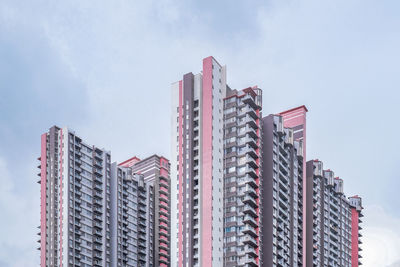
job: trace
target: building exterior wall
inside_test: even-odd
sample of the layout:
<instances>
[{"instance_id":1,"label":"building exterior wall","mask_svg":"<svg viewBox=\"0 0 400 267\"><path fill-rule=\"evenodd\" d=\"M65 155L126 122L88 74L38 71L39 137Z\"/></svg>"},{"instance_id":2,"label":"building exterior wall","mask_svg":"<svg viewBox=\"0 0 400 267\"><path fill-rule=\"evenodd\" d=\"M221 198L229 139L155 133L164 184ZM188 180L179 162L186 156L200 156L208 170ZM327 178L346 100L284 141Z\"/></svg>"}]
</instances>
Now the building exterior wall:
<instances>
[{"instance_id":1,"label":"building exterior wall","mask_svg":"<svg viewBox=\"0 0 400 267\"><path fill-rule=\"evenodd\" d=\"M41 266L170 266L170 189L169 162L166 158L155 155L141 161L137 157L124 162L119 166L115 163L111 164L110 152L86 143L70 129L55 126L41 136L40 176L41 192L41 229L40 234Z\"/></svg>"},{"instance_id":2,"label":"building exterior wall","mask_svg":"<svg viewBox=\"0 0 400 267\"><path fill-rule=\"evenodd\" d=\"M343 181L330 170L324 170L321 161L306 161L306 107L302 106L262 118L262 91L256 86L237 91L226 85L226 69L212 57L204 58L202 72L198 74L186 73L180 81L172 84L171 153L171 168L166 158L155 155L142 160L135 156L119 164L111 162L110 152L88 144L68 128L53 127L41 136L40 176L41 192L41 217L40 244L41 266L228 266L361 266L360 256L362 206L360 197L356 196L347 199L343 192Z\"/></svg>"},{"instance_id":3,"label":"building exterior wall","mask_svg":"<svg viewBox=\"0 0 400 267\"><path fill-rule=\"evenodd\" d=\"M124 266L149 266L149 259L146 252L148 247L147 240L147 231L149 223L148 217L148 189L145 185L143 177L132 172L132 168L128 167L119 166L114 162L111 169L112 175L112 179L110 188L111 192L111 218L111 267Z\"/></svg>"},{"instance_id":4,"label":"building exterior wall","mask_svg":"<svg viewBox=\"0 0 400 267\"><path fill-rule=\"evenodd\" d=\"M278 114L283 117L284 127L288 127L293 129L294 140L301 140L303 143L303 170L307 169L306 168L306 162L307 134L306 127L307 129L306 118L306 114L308 111L305 106L300 106L295 108L284 111ZM302 251L303 257L303 262L307 261L306 260L306 246L305 242L307 234L307 226L305 225L306 221L306 210L304 205L303 207L303 253ZM306 185L307 183L306 178L306 174L304 171L303 176L303 203L307 203Z\"/></svg>"},{"instance_id":5,"label":"building exterior wall","mask_svg":"<svg viewBox=\"0 0 400 267\"><path fill-rule=\"evenodd\" d=\"M352 263L352 255L354 255L354 237L358 238L358 234L355 235L352 223L353 217L353 203L347 199L343 191L343 180L334 176L333 170L323 170L323 163L318 160L307 161L307 177L309 183L307 189L307 194L313 200L307 203L307 225L309 225L307 240L307 261L306 266L355 266Z\"/></svg>"},{"instance_id":6,"label":"building exterior wall","mask_svg":"<svg viewBox=\"0 0 400 267\"><path fill-rule=\"evenodd\" d=\"M276 115L269 115L263 119L263 180L262 215L263 259L262 264L266 266L303 266L303 238L302 234L303 230L303 218L302 214L303 206L302 198L303 188L303 153L302 140L294 140L293 135L293 129L283 127L283 117Z\"/></svg>"},{"instance_id":7,"label":"building exterior wall","mask_svg":"<svg viewBox=\"0 0 400 267\"><path fill-rule=\"evenodd\" d=\"M184 75L182 80L172 84L172 133L171 146L172 158L171 179L172 233L174 237L171 242L171 251L174 255L173 266L220 266L223 262L223 125L223 100L225 92L224 78L225 70L211 57L203 59L203 72L196 75L189 73Z\"/></svg>"},{"instance_id":8,"label":"building exterior wall","mask_svg":"<svg viewBox=\"0 0 400 267\"><path fill-rule=\"evenodd\" d=\"M249 88L239 91L227 88L227 96L224 100L224 266L238 266L249 265L258 266L260 263L260 198L261 164L260 160L261 156L261 97L262 99L261 90L257 88Z\"/></svg>"},{"instance_id":9,"label":"building exterior wall","mask_svg":"<svg viewBox=\"0 0 400 267\"><path fill-rule=\"evenodd\" d=\"M148 257L148 264L145 266L170 266L170 229L171 225L170 202L170 168L169 161L164 157L153 155L134 164L131 168L133 173L139 174L143 176L144 182L147 188L148 209L147 210L148 217L147 229L148 229L146 238L147 246L146 254Z\"/></svg>"},{"instance_id":10,"label":"building exterior wall","mask_svg":"<svg viewBox=\"0 0 400 267\"><path fill-rule=\"evenodd\" d=\"M110 228L109 224L110 216L109 202L110 162L110 153L104 150L87 144L72 131L66 128L61 129L55 126L41 136L41 181L42 185L41 210L48 215L41 217L41 266L102 266L110 264L110 254L105 252L110 248Z\"/></svg>"}]
</instances>

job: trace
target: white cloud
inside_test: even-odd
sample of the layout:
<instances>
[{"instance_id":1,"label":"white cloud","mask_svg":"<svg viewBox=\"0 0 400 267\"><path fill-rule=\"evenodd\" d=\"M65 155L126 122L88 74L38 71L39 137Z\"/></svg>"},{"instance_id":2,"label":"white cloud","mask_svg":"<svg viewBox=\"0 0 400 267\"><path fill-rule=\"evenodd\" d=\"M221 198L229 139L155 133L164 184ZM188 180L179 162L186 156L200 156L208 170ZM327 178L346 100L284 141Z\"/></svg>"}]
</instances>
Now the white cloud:
<instances>
[{"instance_id":1,"label":"white cloud","mask_svg":"<svg viewBox=\"0 0 400 267\"><path fill-rule=\"evenodd\" d=\"M40 245L36 242L39 238L36 234L40 231L36 228L39 224L39 205L37 200L33 196L38 196L39 194L22 195L17 193L15 186L14 179L18 179L18 177L11 177L4 159L0 157L0 209L1 213L0 228L0 266L22 267L37 266L39 263L39 253L37 249Z\"/></svg>"},{"instance_id":2,"label":"white cloud","mask_svg":"<svg viewBox=\"0 0 400 267\"><path fill-rule=\"evenodd\" d=\"M362 258L363 266L367 267L384 266L396 267L399 266L400 260L400 218L386 212L382 207L375 205L364 208L365 217L363 219L364 221L362 233L363 235L361 248L363 249L362 253L363 259Z\"/></svg>"}]
</instances>

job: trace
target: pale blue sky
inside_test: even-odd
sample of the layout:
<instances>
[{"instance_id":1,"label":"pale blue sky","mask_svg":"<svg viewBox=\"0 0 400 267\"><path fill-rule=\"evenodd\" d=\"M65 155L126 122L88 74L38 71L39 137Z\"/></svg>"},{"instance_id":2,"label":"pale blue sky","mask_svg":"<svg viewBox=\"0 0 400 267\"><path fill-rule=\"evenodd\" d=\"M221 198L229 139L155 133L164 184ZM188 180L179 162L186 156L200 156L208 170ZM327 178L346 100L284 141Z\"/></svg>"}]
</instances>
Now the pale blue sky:
<instances>
[{"instance_id":1,"label":"pale blue sky","mask_svg":"<svg viewBox=\"0 0 400 267\"><path fill-rule=\"evenodd\" d=\"M175 1L171 0L145 1L84 1L80 0L62 1L39 0L31 1L1 0L0 5L0 210L0 266L37 266L39 259L35 234L39 223L39 187L36 183L40 135L54 124L71 127L90 142L111 150L114 159L119 161L133 155L143 157L155 152L169 157L170 85L188 71L200 72L202 58L211 55L228 67L228 84L239 89L256 84L264 90L264 115L304 104L308 107L308 159L317 158L345 181L345 193L362 195L365 207L364 266L400 266L400 199L399 151L400 79L400 1L347 0L201 1Z\"/></svg>"}]
</instances>

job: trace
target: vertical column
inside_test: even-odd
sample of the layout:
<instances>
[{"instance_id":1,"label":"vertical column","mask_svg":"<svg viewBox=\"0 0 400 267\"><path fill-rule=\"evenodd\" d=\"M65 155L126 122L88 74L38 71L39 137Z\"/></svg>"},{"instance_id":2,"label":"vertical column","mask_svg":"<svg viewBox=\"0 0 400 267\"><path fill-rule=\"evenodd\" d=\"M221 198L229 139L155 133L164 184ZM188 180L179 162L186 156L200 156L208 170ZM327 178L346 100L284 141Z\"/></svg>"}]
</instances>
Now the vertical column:
<instances>
[{"instance_id":1,"label":"vertical column","mask_svg":"<svg viewBox=\"0 0 400 267\"><path fill-rule=\"evenodd\" d=\"M202 125L203 135L202 137L203 141L202 158L203 166L202 189L202 205L201 218L202 236L201 240L202 254L201 256L202 266L212 266L212 189L212 173L213 169L212 162L212 119L212 110L213 112L212 102L213 98L212 93L212 58L210 57L203 60L203 84L202 119L203 117Z\"/></svg>"}]
</instances>

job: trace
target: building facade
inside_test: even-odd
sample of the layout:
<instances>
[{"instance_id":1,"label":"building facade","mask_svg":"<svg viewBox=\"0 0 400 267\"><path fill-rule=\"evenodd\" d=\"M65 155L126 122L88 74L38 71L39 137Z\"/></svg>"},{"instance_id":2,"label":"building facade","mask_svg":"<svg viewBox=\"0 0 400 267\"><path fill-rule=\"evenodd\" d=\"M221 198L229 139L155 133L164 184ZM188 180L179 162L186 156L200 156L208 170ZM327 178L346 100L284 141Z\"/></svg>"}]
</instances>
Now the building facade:
<instances>
[{"instance_id":1,"label":"building facade","mask_svg":"<svg viewBox=\"0 0 400 267\"><path fill-rule=\"evenodd\" d=\"M234 266L248 264L259 265L259 230L259 202L261 174L260 162L261 154L260 146L261 142L261 90L255 87L239 91L230 89L226 82L226 68L222 66L212 57L203 59L203 71L195 75L191 73L185 74L182 80L172 85L171 181L171 243L171 256L176 259L171 266Z\"/></svg>"},{"instance_id":2,"label":"building facade","mask_svg":"<svg viewBox=\"0 0 400 267\"><path fill-rule=\"evenodd\" d=\"M306 168L306 158L307 136L307 130L306 115L308 110L304 105L302 106L296 107L282 112L278 114L283 118L284 127L293 128L293 138L298 141L302 141L303 145L303 170L307 169ZM303 205L303 229L302 233L303 237L303 260L302 258L303 265L306 260L306 247L305 245L307 228L306 225L306 207L307 206ZM303 193L302 195L303 199L303 203L306 203L307 199L306 186L306 173L307 172L303 171Z\"/></svg>"},{"instance_id":3,"label":"building facade","mask_svg":"<svg viewBox=\"0 0 400 267\"><path fill-rule=\"evenodd\" d=\"M224 220L224 266L259 266L261 245L260 240L260 221L261 177L262 173L261 162L261 114L262 90L256 87L243 89L239 91L231 89L227 86L227 95L224 100Z\"/></svg>"},{"instance_id":4,"label":"building facade","mask_svg":"<svg viewBox=\"0 0 400 267\"><path fill-rule=\"evenodd\" d=\"M40 242L41 266L141 266L145 267L168 266L179 267L208 266L361 266L361 244L362 202L359 196L347 198L343 191L343 180L335 176L332 170L324 170L321 160L306 161L306 107L302 106L262 118L262 90L256 86L240 90L232 89L227 85L226 67L221 65L212 57L204 58L202 71L198 74L186 73L180 81L172 84L171 149L171 162L162 156L154 155L144 159L133 157L121 163L111 163L111 153L85 142L70 129L55 126L41 136L40 176L41 194L41 211Z\"/></svg>"},{"instance_id":5,"label":"building facade","mask_svg":"<svg viewBox=\"0 0 400 267\"><path fill-rule=\"evenodd\" d=\"M150 209L148 194L148 189L145 184L143 176L134 173L130 167L119 166L114 162L111 167L112 172L111 187L111 199L110 203L112 208L111 225L111 267L124 266L132 267L137 266L149 266L151 262L147 256L148 249L147 239L147 231L149 223L148 216Z\"/></svg>"},{"instance_id":6,"label":"building facade","mask_svg":"<svg viewBox=\"0 0 400 267\"><path fill-rule=\"evenodd\" d=\"M307 237L306 250L307 266L358 266L353 263L355 257L358 265L358 254L359 234L359 219L354 215L353 210L358 214L361 210L361 199L356 197L348 199L344 194L343 189L343 180L334 176L334 172L330 170L324 170L322 161L316 160L312 160L307 162L307 187L306 191L309 196L307 204ZM352 226L354 222L357 226Z\"/></svg>"},{"instance_id":7,"label":"building facade","mask_svg":"<svg viewBox=\"0 0 400 267\"><path fill-rule=\"evenodd\" d=\"M283 117L279 115L270 115L263 118L263 128L262 133L263 143L263 157L262 162L263 170L262 180L263 185L262 190L262 218L261 222L262 230L262 266L303 266L303 166L303 140L294 140L294 132L293 128L284 128Z\"/></svg>"},{"instance_id":8,"label":"building facade","mask_svg":"<svg viewBox=\"0 0 400 267\"><path fill-rule=\"evenodd\" d=\"M185 74L182 80L172 84L172 99L171 172L171 266L223 266L223 149L223 136L224 132L223 121L223 100L226 94L226 78L225 69L212 57L203 59L203 72L195 75L191 73Z\"/></svg>"},{"instance_id":9,"label":"building facade","mask_svg":"<svg viewBox=\"0 0 400 267\"><path fill-rule=\"evenodd\" d=\"M159 266L163 267L170 266L170 223L171 219L170 208L170 169L169 162L165 157L154 155L137 162L131 167L133 173L139 174L143 177L147 192L148 192L147 203L148 207L147 218L148 223L146 229L148 230L146 239L148 248L146 252L148 259L149 267L155 266L153 267ZM120 164L124 166L127 162Z\"/></svg>"},{"instance_id":10,"label":"building facade","mask_svg":"<svg viewBox=\"0 0 400 267\"><path fill-rule=\"evenodd\" d=\"M111 155L109 151L87 144L70 129L55 126L41 136L40 176L41 194L41 213L40 240L41 266L161 266L170 266L169 241L170 243L169 163L166 158L155 155L144 160L131 159L119 165L115 163L111 164Z\"/></svg>"},{"instance_id":11,"label":"building facade","mask_svg":"<svg viewBox=\"0 0 400 267\"><path fill-rule=\"evenodd\" d=\"M41 194L41 237L40 242L41 266L110 266L111 260L111 235L110 220L111 216L110 199L111 157L110 152L86 143L72 131L67 128L60 128L55 126L41 136L40 176Z\"/></svg>"}]
</instances>

